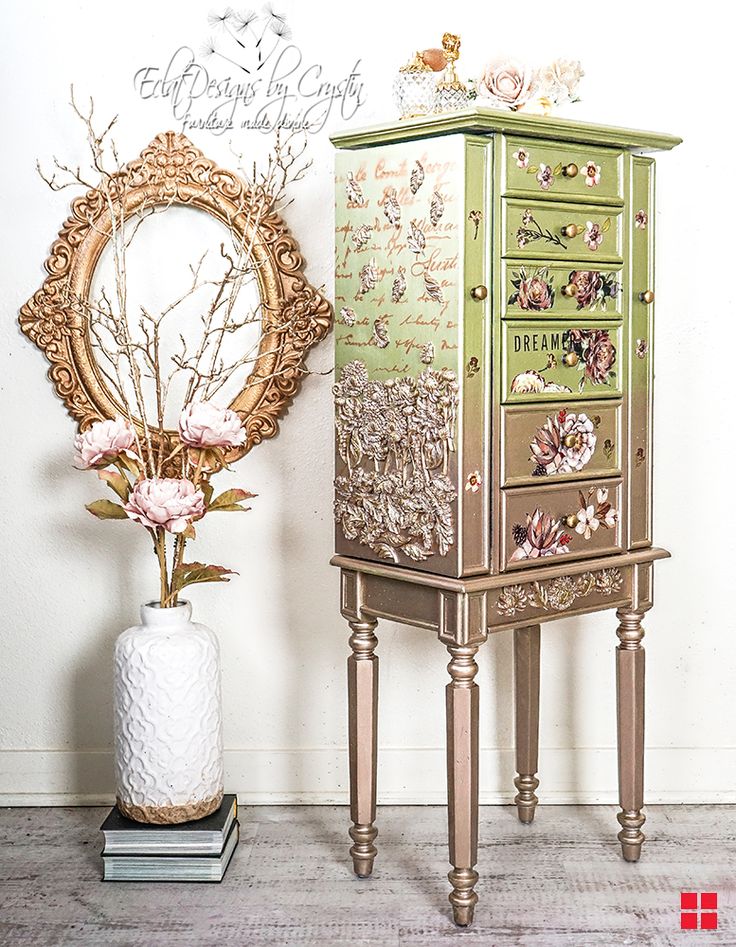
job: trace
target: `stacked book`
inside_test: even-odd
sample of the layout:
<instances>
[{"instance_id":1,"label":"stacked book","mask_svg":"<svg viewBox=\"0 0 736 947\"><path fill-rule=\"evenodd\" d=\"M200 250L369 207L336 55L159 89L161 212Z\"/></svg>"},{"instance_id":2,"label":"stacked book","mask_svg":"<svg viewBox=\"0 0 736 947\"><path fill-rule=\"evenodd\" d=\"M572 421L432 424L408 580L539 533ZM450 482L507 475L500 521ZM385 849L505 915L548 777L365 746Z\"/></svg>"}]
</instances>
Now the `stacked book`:
<instances>
[{"instance_id":1,"label":"stacked book","mask_svg":"<svg viewBox=\"0 0 736 947\"><path fill-rule=\"evenodd\" d=\"M187 881L218 882L222 880L239 839L239 825L237 819L237 801L235 795L225 795L220 808L209 816L198 821L174 825L155 825L139 823L125 818L115 806L100 827L104 837L103 860L103 880L122 881Z\"/></svg>"}]
</instances>

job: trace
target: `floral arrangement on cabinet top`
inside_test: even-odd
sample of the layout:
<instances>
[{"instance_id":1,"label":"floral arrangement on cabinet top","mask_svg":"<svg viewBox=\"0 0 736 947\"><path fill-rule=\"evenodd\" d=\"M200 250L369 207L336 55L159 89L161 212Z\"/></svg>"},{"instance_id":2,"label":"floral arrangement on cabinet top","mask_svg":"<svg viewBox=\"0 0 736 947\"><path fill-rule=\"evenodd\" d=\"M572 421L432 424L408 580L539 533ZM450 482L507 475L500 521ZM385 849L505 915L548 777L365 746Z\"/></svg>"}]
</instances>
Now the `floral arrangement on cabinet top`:
<instances>
[{"instance_id":1,"label":"floral arrangement on cabinet top","mask_svg":"<svg viewBox=\"0 0 736 947\"><path fill-rule=\"evenodd\" d=\"M444 33L441 48L429 48L418 52L399 70L394 82L394 97L402 119L463 108L474 100L498 109L548 114L555 108L579 102L578 89L584 73L580 61L559 58L541 66L531 66L516 58L496 57L484 65L476 79L464 82L458 77L456 63L460 56L461 37L450 33Z\"/></svg>"}]
</instances>

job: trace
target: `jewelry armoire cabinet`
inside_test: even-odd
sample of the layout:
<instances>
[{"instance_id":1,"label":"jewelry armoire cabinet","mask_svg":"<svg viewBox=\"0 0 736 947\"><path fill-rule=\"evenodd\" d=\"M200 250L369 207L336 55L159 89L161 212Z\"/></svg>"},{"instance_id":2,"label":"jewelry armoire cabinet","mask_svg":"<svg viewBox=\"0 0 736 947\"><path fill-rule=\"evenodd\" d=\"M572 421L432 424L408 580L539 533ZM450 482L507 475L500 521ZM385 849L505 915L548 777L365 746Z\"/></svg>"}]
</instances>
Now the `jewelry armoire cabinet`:
<instances>
[{"instance_id":1,"label":"jewelry armoire cabinet","mask_svg":"<svg viewBox=\"0 0 736 947\"><path fill-rule=\"evenodd\" d=\"M335 564L341 571L341 610L351 629L348 665L352 859L358 876L371 874L375 849L378 670L376 624L380 617L423 628L437 635L450 654L446 707L451 904L456 924L469 925L477 899L478 701L476 651L489 634L514 630L517 815L524 823L533 821L537 789L540 623L615 608L618 620L616 656L620 842L625 860L637 861L643 844L644 666L642 616L652 605L652 562L669 554L652 543L652 391L654 228L654 160L644 153L673 148L680 140L670 136L478 108L336 135L336 381Z\"/></svg>"}]
</instances>

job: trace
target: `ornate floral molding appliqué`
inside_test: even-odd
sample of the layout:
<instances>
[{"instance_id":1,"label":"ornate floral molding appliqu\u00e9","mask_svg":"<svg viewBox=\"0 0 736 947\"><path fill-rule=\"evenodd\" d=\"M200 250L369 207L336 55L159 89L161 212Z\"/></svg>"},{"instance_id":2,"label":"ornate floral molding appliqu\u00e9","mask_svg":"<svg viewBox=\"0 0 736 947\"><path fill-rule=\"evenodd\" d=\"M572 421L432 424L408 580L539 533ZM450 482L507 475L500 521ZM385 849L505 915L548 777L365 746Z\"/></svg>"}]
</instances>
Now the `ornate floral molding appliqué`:
<instances>
[{"instance_id":1,"label":"ornate floral molding appliqu\u00e9","mask_svg":"<svg viewBox=\"0 0 736 947\"><path fill-rule=\"evenodd\" d=\"M586 572L576 576L562 576L543 582L536 581L529 585L516 584L504 587L498 597L495 610L501 615L511 617L527 608L538 608L548 611L564 611L572 607L578 599L584 598L593 593L609 596L621 590L623 586L623 577L618 569L613 568L590 572Z\"/></svg>"},{"instance_id":2,"label":"ornate floral molding appliqu\u00e9","mask_svg":"<svg viewBox=\"0 0 736 947\"><path fill-rule=\"evenodd\" d=\"M338 456L345 466L335 479L335 518L346 539L368 546L378 557L399 563L399 553L414 561L421 561L436 553L445 557L454 542L453 504L457 494L448 474L450 456L454 451L458 388L455 372L448 369L422 371L418 377L398 377L384 381L370 380L365 362L356 359L344 366L334 389Z\"/></svg>"}]
</instances>

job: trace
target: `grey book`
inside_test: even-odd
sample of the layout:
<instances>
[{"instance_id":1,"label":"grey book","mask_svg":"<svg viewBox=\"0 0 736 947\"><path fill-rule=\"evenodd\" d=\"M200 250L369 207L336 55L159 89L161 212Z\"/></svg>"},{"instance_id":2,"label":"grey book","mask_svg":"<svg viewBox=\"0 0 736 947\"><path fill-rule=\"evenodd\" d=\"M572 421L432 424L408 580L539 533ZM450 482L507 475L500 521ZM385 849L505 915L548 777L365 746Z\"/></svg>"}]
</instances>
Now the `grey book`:
<instances>
[{"instance_id":1,"label":"grey book","mask_svg":"<svg viewBox=\"0 0 736 947\"><path fill-rule=\"evenodd\" d=\"M218 854L190 856L172 855L113 855L103 854L103 881L163 881L220 882L223 878L239 840L239 826L236 820L232 825L222 851Z\"/></svg>"},{"instance_id":2,"label":"grey book","mask_svg":"<svg viewBox=\"0 0 736 947\"><path fill-rule=\"evenodd\" d=\"M139 855L220 855L237 814L237 800L234 794L224 795L220 809L201 820L173 825L155 825L139 823L124 817L115 806L100 827L104 838L103 856L124 854Z\"/></svg>"}]
</instances>

